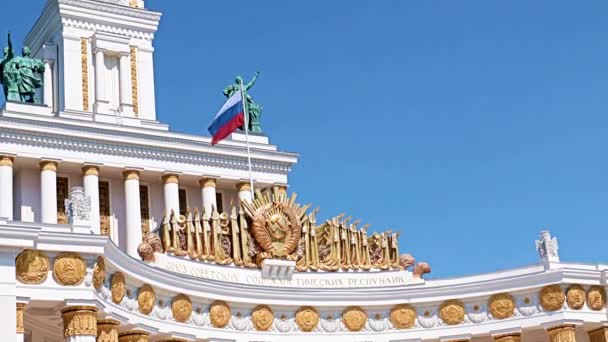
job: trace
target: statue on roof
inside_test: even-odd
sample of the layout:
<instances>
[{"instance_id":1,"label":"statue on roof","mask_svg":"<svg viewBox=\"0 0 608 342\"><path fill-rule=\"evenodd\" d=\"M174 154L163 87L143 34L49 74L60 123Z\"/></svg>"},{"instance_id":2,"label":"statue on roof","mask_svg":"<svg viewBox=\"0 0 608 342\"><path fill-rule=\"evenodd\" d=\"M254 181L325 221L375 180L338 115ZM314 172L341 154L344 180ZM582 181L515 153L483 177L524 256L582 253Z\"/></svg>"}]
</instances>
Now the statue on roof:
<instances>
[{"instance_id":1,"label":"statue on roof","mask_svg":"<svg viewBox=\"0 0 608 342\"><path fill-rule=\"evenodd\" d=\"M36 89L43 87L43 80L35 74L44 72L45 67L43 61L39 59L31 58L31 51L29 47L25 46L22 51L22 56L15 56L10 31L8 37L8 46L4 48L4 55L0 62L0 83L3 85L5 97L7 101L13 101L31 103L40 103L40 99L35 96Z\"/></svg>"},{"instance_id":2,"label":"statue on roof","mask_svg":"<svg viewBox=\"0 0 608 342\"><path fill-rule=\"evenodd\" d=\"M247 118L248 131L255 133L262 133L261 122L261 117L262 107L254 101L252 97L249 93L249 89L251 89L257 80L260 72L256 72L253 77L251 81L246 84L241 76L236 76L235 83L228 86L224 89L223 93L226 98L230 98L235 92L240 91L240 85L243 84L243 90L245 94L247 110L248 117ZM245 130L245 127L241 127L241 129Z\"/></svg>"}]
</instances>

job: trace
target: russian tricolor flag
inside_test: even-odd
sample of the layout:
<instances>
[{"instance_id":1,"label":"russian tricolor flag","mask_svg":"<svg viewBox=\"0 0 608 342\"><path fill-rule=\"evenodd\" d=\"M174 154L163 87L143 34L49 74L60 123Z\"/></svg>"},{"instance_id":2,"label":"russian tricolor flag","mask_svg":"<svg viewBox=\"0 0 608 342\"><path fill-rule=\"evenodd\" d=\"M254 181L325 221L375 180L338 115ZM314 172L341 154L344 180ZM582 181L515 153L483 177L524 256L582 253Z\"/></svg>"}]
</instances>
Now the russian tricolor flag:
<instances>
[{"instance_id":1,"label":"russian tricolor flag","mask_svg":"<svg viewBox=\"0 0 608 342\"><path fill-rule=\"evenodd\" d=\"M216 115L208 129L208 130L212 136L211 144L214 145L232 133L238 128L244 125L244 109L241 91L236 91L227 101Z\"/></svg>"}]
</instances>

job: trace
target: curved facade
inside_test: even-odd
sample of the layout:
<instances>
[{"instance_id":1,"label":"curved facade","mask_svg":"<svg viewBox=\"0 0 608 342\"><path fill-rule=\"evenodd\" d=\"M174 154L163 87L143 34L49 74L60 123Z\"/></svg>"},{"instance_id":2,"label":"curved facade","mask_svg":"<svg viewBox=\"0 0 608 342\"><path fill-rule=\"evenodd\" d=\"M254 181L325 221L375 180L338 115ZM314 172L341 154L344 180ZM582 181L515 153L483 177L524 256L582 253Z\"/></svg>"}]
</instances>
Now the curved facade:
<instances>
[{"instance_id":1,"label":"curved facade","mask_svg":"<svg viewBox=\"0 0 608 342\"><path fill-rule=\"evenodd\" d=\"M295 194L288 192L288 176L299 155L282 151L262 135L250 136L252 176L257 192L253 193L249 181L247 142L240 132L212 148L210 138L176 133L156 120L153 68L153 40L162 14L146 9L144 0L49 0L25 42L45 65L43 106L11 102L5 103L0 120L0 275L1 341L55 342L200 341L461 341L568 341L599 342L608 339L608 316L606 300L608 266L560 262L556 238L543 231L536 245L540 262L527 267L450 279L424 280L431 266L401 252L397 233L368 231L367 226L340 214L322 222L309 206L299 205Z\"/></svg>"}]
</instances>

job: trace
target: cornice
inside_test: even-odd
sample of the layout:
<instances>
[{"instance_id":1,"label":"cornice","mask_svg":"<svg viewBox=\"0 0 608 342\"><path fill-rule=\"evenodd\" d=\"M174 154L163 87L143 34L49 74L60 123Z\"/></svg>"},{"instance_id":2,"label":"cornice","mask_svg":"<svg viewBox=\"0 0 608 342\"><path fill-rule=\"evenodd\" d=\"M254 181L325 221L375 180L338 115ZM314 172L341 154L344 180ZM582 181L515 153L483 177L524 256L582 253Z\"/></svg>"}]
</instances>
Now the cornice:
<instances>
[{"instance_id":1,"label":"cornice","mask_svg":"<svg viewBox=\"0 0 608 342\"><path fill-rule=\"evenodd\" d=\"M143 9L142 9L96 1L84 0L55 0L61 5L66 5L106 13L121 15L158 22L163 14Z\"/></svg>"},{"instance_id":2,"label":"cornice","mask_svg":"<svg viewBox=\"0 0 608 342\"><path fill-rule=\"evenodd\" d=\"M60 134L42 133L4 128L0 132L0 137L3 143L9 143L21 145L48 148L52 148L124 157L130 157L158 161L169 161L208 166L223 167L242 170L247 169L247 156L223 156L203 152L185 151L174 148L162 147L153 147L145 144L121 143L92 139L72 137ZM292 163L266 161L254 158L252 162L253 171L285 174L290 172Z\"/></svg>"}]
</instances>

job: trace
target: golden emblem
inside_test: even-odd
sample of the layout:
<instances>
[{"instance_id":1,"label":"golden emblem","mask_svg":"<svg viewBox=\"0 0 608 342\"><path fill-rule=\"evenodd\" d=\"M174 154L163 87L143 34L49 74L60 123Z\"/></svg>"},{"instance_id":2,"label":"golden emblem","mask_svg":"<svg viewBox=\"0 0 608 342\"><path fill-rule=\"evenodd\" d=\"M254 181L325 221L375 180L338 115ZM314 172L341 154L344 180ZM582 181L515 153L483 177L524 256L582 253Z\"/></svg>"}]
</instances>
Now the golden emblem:
<instances>
[{"instance_id":1,"label":"golden emblem","mask_svg":"<svg viewBox=\"0 0 608 342\"><path fill-rule=\"evenodd\" d=\"M576 284L571 286L567 289L566 299L568 306L572 309L578 310L583 308L585 301L586 295L585 291L581 285Z\"/></svg>"},{"instance_id":2,"label":"golden emblem","mask_svg":"<svg viewBox=\"0 0 608 342\"><path fill-rule=\"evenodd\" d=\"M145 284L138 290L138 294L137 298L139 311L143 314L148 315L153 310L156 298L154 289L149 285Z\"/></svg>"},{"instance_id":3,"label":"golden emblem","mask_svg":"<svg viewBox=\"0 0 608 342\"><path fill-rule=\"evenodd\" d=\"M461 301L457 300L448 300L441 305L439 312L440 317L446 324L451 325L455 325L459 324L464 321L465 312L464 305Z\"/></svg>"},{"instance_id":4,"label":"golden emblem","mask_svg":"<svg viewBox=\"0 0 608 342\"><path fill-rule=\"evenodd\" d=\"M117 272L112 275L111 282L111 291L112 301L117 304L121 302L124 297L126 293L126 284L124 275L120 272Z\"/></svg>"},{"instance_id":5,"label":"golden emblem","mask_svg":"<svg viewBox=\"0 0 608 342\"><path fill-rule=\"evenodd\" d=\"M492 296L489 301L489 308L491 313L495 318L500 319L504 319L512 316L515 310L515 306L513 298L510 294L506 293L501 293Z\"/></svg>"},{"instance_id":6,"label":"golden emblem","mask_svg":"<svg viewBox=\"0 0 608 342\"><path fill-rule=\"evenodd\" d=\"M216 301L211 304L210 308L209 313L210 320L213 326L217 328L223 328L229 324L231 317L231 311L229 306L225 302L221 301Z\"/></svg>"},{"instance_id":7,"label":"golden emblem","mask_svg":"<svg viewBox=\"0 0 608 342\"><path fill-rule=\"evenodd\" d=\"M183 294L179 294L173 298L171 309L172 308L173 319L178 322L186 322L190 317L192 313L192 303L188 296Z\"/></svg>"},{"instance_id":8,"label":"golden emblem","mask_svg":"<svg viewBox=\"0 0 608 342\"><path fill-rule=\"evenodd\" d=\"M16 277L20 282L28 284L40 284L44 282L48 276L49 266L49 258L42 252L34 250L23 250L16 258Z\"/></svg>"},{"instance_id":9,"label":"golden emblem","mask_svg":"<svg viewBox=\"0 0 608 342\"><path fill-rule=\"evenodd\" d=\"M264 305L259 305L254 308L251 315L251 319L256 330L261 331L265 331L269 330L272 325L274 321L274 314L272 310L268 306Z\"/></svg>"},{"instance_id":10,"label":"golden emblem","mask_svg":"<svg viewBox=\"0 0 608 342\"><path fill-rule=\"evenodd\" d=\"M358 331L364 328L368 318L365 311L359 307L347 307L343 312L342 316L342 320L347 329L351 331Z\"/></svg>"},{"instance_id":11,"label":"golden emblem","mask_svg":"<svg viewBox=\"0 0 608 342\"><path fill-rule=\"evenodd\" d=\"M251 231L253 236L263 250L259 258L258 263L262 260L268 258L282 257L290 259L295 259L294 253L300 240L302 232L302 223L308 207L301 207L294 202L296 197L293 193L290 198L269 191L264 193L258 191L255 202L243 202L244 209L247 214L253 220Z\"/></svg>"},{"instance_id":12,"label":"golden emblem","mask_svg":"<svg viewBox=\"0 0 608 342\"><path fill-rule=\"evenodd\" d=\"M86 271L86 264L83 258L79 254L71 252L65 252L58 255L55 260L53 266L53 273L58 283L67 286L75 286L80 284L84 279Z\"/></svg>"},{"instance_id":13,"label":"golden emblem","mask_svg":"<svg viewBox=\"0 0 608 342\"><path fill-rule=\"evenodd\" d=\"M604 290L601 286L593 286L588 290L587 297L587 302L589 307L593 310L600 310L604 308L606 304L606 294Z\"/></svg>"},{"instance_id":14,"label":"golden emblem","mask_svg":"<svg viewBox=\"0 0 608 342\"><path fill-rule=\"evenodd\" d=\"M305 306L298 309L295 316L296 323L301 330L305 332L309 332L315 329L319 322L319 315L316 309L309 306Z\"/></svg>"},{"instance_id":15,"label":"golden emblem","mask_svg":"<svg viewBox=\"0 0 608 342\"><path fill-rule=\"evenodd\" d=\"M99 291L103 285L105 281L106 277L105 272L105 261L103 257L99 256L94 267L92 278L93 284L95 289Z\"/></svg>"},{"instance_id":16,"label":"golden emblem","mask_svg":"<svg viewBox=\"0 0 608 342\"><path fill-rule=\"evenodd\" d=\"M562 308L565 302L565 295L563 289L558 285L550 285L544 287L540 292L540 302L542 307L546 310L550 311L554 311L558 310Z\"/></svg>"},{"instance_id":17,"label":"golden emblem","mask_svg":"<svg viewBox=\"0 0 608 342\"><path fill-rule=\"evenodd\" d=\"M416 311L414 307L410 305L406 304L399 304L392 308L390 314L390 320L394 327L398 329L405 329L410 328L414 325L416 316Z\"/></svg>"}]
</instances>

